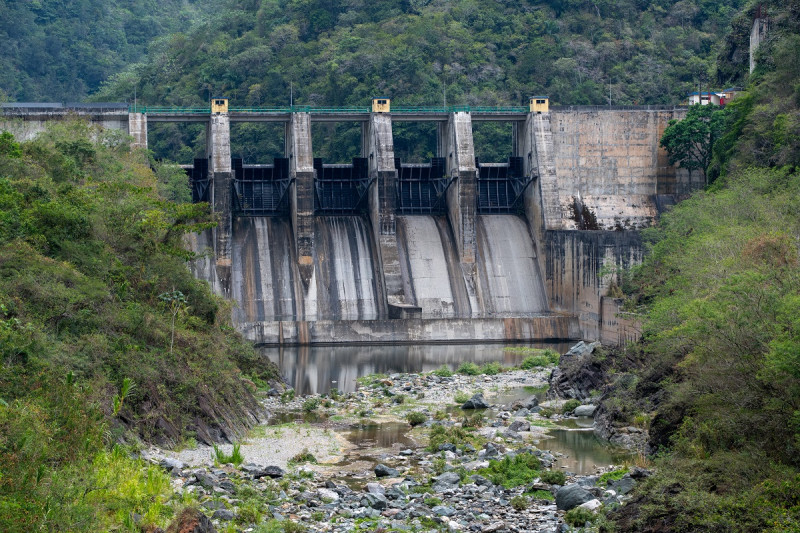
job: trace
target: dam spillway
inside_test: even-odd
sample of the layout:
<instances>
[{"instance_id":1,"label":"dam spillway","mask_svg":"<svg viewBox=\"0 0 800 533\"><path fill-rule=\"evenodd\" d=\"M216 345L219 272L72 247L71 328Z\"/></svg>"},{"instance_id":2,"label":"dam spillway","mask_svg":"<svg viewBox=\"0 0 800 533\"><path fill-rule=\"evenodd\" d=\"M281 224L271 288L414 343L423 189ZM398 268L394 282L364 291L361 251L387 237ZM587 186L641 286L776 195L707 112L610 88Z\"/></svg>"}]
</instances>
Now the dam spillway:
<instances>
[{"instance_id":1,"label":"dam spillway","mask_svg":"<svg viewBox=\"0 0 800 533\"><path fill-rule=\"evenodd\" d=\"M657 142L670 120L684 117L685 108L663 106L597 107L590 106L527 108L427 108L379 109L228 109L226 99L214 99L209 109L127 108L117 104L94 104L79 108L18 104L1 106L0 127L28 140L50 121L79 116L107 128L128 130L134 147L147 147L147 122L195 122L207 124L207 156L189 168L194 201L208 201L218 220L217 228L186 237L188 246L199 255L190 264L196 276L209 282L215 292L233 301L233 322L248 338L258 343L295 344L354 342L450 342L592 338L614 343L638 336L635 322L621 316L618 301L605 293L618 272L642 260L643 250L638 230L652 223L660 210L703 185L701 179L672 166ZM230 122L265 122L285 124L285 150L272 165L247 165L231 159ZM311 122L355 121L362 125L362 147L351 165L324 165L311 148ZM403 164L393 156L392 121L435 121L438 146L430 164ZM512 144L507 162L477 162L473 150L472 121L511 121Z\"/></svg>"}]
</instances>

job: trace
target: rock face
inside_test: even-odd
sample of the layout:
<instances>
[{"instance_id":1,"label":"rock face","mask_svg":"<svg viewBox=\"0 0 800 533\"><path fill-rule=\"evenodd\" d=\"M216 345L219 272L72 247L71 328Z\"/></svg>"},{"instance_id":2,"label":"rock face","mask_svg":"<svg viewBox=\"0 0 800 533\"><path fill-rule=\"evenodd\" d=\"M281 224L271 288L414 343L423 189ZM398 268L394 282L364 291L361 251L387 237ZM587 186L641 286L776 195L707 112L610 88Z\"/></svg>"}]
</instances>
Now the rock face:
<instances>
[{"instance_id":1,"label":"rock face","mask_svg":"<svg viewBox=\"0 0 800 533\"><path fill-rule=\"evenodd\" d=\"M591 361L591 355L600 344L596 343L586 344L582 342L576 345L562 357L557 368L552 373L549 381L550 387L546 395L548 399L573 399L585 400L589 398L592 391L601 389L605 381L603 369L598 363Z\"/></svg>"},{"instance_id":2,"label":"rock face","mask_svg":"<svg viewBox=\"0 0 800 533\"><path fill-rule=\"evenodd\" d=\"M197 509L189 508L185 508L167 529L167 533L216 533L217 531L209 518Z\"/></svg>"},{"instance_id":3,"label":"rock face","mask_svg":"<svg viewBox=\"0 0 800 533\"><path fill-rule=\"evenodd\" d=\"M560 510L568 511L584 503L595 499L594 495L579 484L569 484L559 489L555 496L557 508Z\"/></svg>"}]
</instances>

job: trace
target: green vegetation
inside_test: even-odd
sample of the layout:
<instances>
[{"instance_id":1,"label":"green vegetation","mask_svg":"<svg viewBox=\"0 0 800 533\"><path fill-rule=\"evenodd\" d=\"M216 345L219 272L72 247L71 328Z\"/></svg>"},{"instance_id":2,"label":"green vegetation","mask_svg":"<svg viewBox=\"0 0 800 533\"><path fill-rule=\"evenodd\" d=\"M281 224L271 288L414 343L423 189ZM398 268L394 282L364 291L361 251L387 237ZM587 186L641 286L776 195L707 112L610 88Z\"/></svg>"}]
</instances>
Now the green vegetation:
<instances>
[{"instance_id":1,"label":"green vegetation","mask_svg":"<svg viewBox=\"0 0 800 533\"><path fill-rule=\"evenodd\" d=\"M469 399L473 396L468 393L463 391L457 391L454 395L454 402L458 404L462 404L469 400Z\"/></svg>"},{"instance_id":2,"label":"green vegetation","mask_svg":"<svg viewBox=\"0 0 800 533\"><path fill-rule=\"evenodd\" d=\"M583 527L588 522L593 522L596 516L592 511L579 507L577 507L565 513L564 520L568 525L575 527Z\"/></svg>"},{"instance_id":3,"label":"green vegetation","mask_svg":"<svg viewBox=\"0 0 800 533\"><path fill-rule=\"evenodd\" d=\"M556 470L549 470L541 473L540 478L542 482L555 485L564 485L566 482L566 476L564 472Z\"/></svg>"},{"instance_id":4,"label":"green vegetation","mask_svg":"<svg viewBox=\"0 0 800 533\"><path fill-rule=\"evenodd\" d=\"M302 409L305 413L310 413L316 411L320 404L320 399L315 397L310 397L303 402Z\"/></svg>"},{"instance_id":5,"label":"green vegetation","mask_svg":"<svg viewBox=\"0 0 800 533\"><path fill-rule=\"evenodd\" d=\"M446 365L442 365L440 368L431 372L434 375L441 377L450 377L454 374L453 373Z\"/></svg>"},{"instance_id":6,"label":"green vegetation","mask_svg":"<svg viewBox=\"0 0 800 533\"><path fill-rule=\"evenodd\" d=\"M539 489L527 493L532 499L554 501L555 497L552 492L545 490Z\"/></svg>"},{"instance_id":7,"label":"green vegetation","mask_svg":"<svg viewBox=\"0 0 800 533\"><path fill-rule=\"evenodd\" d=\"M644 233L651 250L642 267L634 272L626 305L644 316L643 341L617 358L635 362L613 377L614 396L604 401L611 414L625 423L636 420L649 425L652 444L662 449L654 464L657 473L642 484L636 504L625 506L613 517L621 530L660 528L678 531L791 531L800 529L800 422L800 322L800 253L800 61L800 2L764 2L771 19L770 40L759 48L759 66L750 78L746 93L729 104L719 117L724 133L715 141L708 173L713 185L665 214L657 227ZM735 20L728 50L746 43L755 3ZM720 72L733 71L732 56L722 57Z\"/></svg>"},{"instance_id":8,"label":"green vegetation","mask_svg":"<svg viewBox=\"0 0 800 533\"><path fill-rule=\"evenodd\" d=\"M571 412L581 405L580 401L576 399L570 399L565 402L562 407L562 412L567 413Z\"/></svg>"},{"instance_id":9,"label":"green vegetation","mask_svg":"<svg viewBox=\"0 0 800 533\"><path fill-rule=\"evenodd\" d=\"M607 485L611 481L616 481L620 479L628 472L628 468L622 468L613 471L604 473L599 477L598 482L599 485Z\"/></svg>"},{"instance_id":10,"label":"green vegetation","mask_svg":"<svg viewBox=\"0 0 800 533\"><path fill-rule=\"evenodd\" d=\"M231 436L246 431L246 412L258 407L242 377L247 375L266 381L278 375L273 366L265 366L229 325L229 307L211 294L207 285L194 279L185 265L189 255L182 247L183 234L213 225L206 206L173 203L159 196L157 179L142 154L130 151L118 133L97 131L81 122L57 124L32 142L18 143L5 133L0 144L0 389L3 401L0 410L0 531L55 530L90 531L116 529L134 512L146 517L149 523L163 526L173 511L168 504L169 484L161 485L156 473L108 446L130 430L149 441L176 446L190 438L208 441L207 427L218 427ZM179 290L186 298L175 318L158 295ZM106 483L103 476L129 480L125 483Z\"/></svg>"},{"instance_id":11,"label":"green vegetation","mask_svg":"<svg viewBox=\"0 0 800 533\"><path fill-rule=\"evenodd\" d=\"M422 424L427 421L427 416L423 413L418 411L409 412L406 416L406 419L411 426L416 426Z\"/></svg>"},{"instance_id":12,"label":"green vegetation","mask_svg":"<svg viewBox=\"0 0 800 533\"><path fill-rule=\"evenodd\" d=\"M510 3L480 2L476 0L348 3L335 3L316 0L266 0L251 2L228 0L218 6L221 15L153 43L148 58L115 75L92 97L99 101L128 101L137 93L140 102L150 105L208 105L209 93L227 95L235 106L289 106L291 93L295 105L338 106L366 106L375 94L391 96L393 105L526 105L531 94L548 94L554 104L577 105L671 104L682 101L699 83L706 87L713 77L715 46L743 0L691 3L684 0L595 2L565 2L558 0ZM182 126L172 124L153 129L151 147L158 156L189 163L194 156L202 157L204 131L198 125ZM331 162L346 162L359 151L359 129L348 124L316 125L313 140L315 153ZM235 155L249 159L283 153L283 132L265 135L264 125L235 127L232 144ZM422 161L435 155L434 131L424 124L394 126L394 152L400 159ZM511 146L511 125L487 124L473 126L478 158L484 161L505 161Z\"/></svg>"},{"instance_id":13,"label":"green vegetation","mask_svg":"<svg viewBox=\"0 0 800 533\"><path fill-rule=\"evenodd\" d=\"M511 488L530 483L540 476L540 464L539 460L534 454L522 453L511 458L507 455L501 460L491 460L489 467L479 470L478 473L486 477L496 485L501 485L506 488Z\"/></svg>"},{"instance_id":14,"label":"green vegetation","mask_svg":"<svg viewBox=\"0 0 800 533\"><path fill-rule=\"evenodd\" d=\"M557 351L550 349L541 350L537 349L533 349L533 353L525 357L520 366L521 369L525 370L557 364L560 358L560 355Z\"/></svg>"},{"instance_id":15,"label":"green vegetation","mask_svg":"<svg viewBox=\"0 0 800 533\"><path fill-rule=\"evenodd\" d=\"M241 443L234 443L233 445L231 454L226 454L217 444L213 444L212 458L216 466L230 463L239 466L244 462L244 458L241 452Z\"/></svg>"},{"instance_id":16,"label":"green vegetation","mask_svg":"<svg viewBox=\"0 0 800 533\"><path fill-rule=\"evenodd\" d=\"M483 365L480 370L480 373L486 375L496 375L503 371L503 367L499 363L495 362L491 362Z\"/></svg>"},{"instance_id":17,"label":"green vegetation","mask_svg":"<svg viewBox=\"0 0 800 533\"><path fill-rule=\"evenodd\" d=\"M294 464L302 464L307 463L316 464L319 462L316 458L308 449L304 449L290 459L289 463Z\"/></svg>"},{"instance_id":18,"label":"green vegetation","mask_svg":"<svg viewBox=\"0 0 800 533\"><path fill-rule=\"evenodd\" d=\"M660 145L665 148L669 156L669 164L676 164L681 168L687 169L691 178L692 172L698 170L702 172L708 185L707 170L711 162L713 145L722 133L724 113L718 105L694 105L689 107L686 117L681 120L671 120L660 141Z\"/></svg>"},{"instance_id":19,"label":"green vegetation","mask_svg":"<svg viewBox=\"0 0 800 533\"><path fill-rule=\"evenodd\" d=\"M510 500L510 504L515 510L520 511L525 510L529 507L530 503L529 499L523 495L517 495Z\"/></svg>"},{"instance_id":20,"label":"green vegetation","mask_svg":"<svg viewBox=\"0 0 800 533\"><path fill-rule=\"evenodd\" d=\"M150 2L128 2L89 0L64 4L50 0L31 2L18 2L11 0L1 0L0 6L4 21L0 23L0 40L5 44L4 53L0 55L0 97L4 94L13 101L81 101L86 95L96 91L105 79L142 58L153 41L161 36L174 32L186 30L194 22L216 11L215 4L203 0Z\"/></svg>"},{"instance_id":21,"label":"green vegetation","mask_svg":"<svg viewBox=\"0 0 800 533\"><path fill-rule=\"evenodd\" d=\"M481 437L475 434L469 428L451 427L446 427L440 424L436 424L432 426L429 436L429 443L426 449L433 452L438 451L440 445L447 443L452 443L458 447L462 447L469 443L476 447L481 446L483 441Z\"/></svg>"},{"instance_id":22,"label":"green vegetation","mask_svg":"<svg viewBox=\"0 0 800 533\"><path fill-rule=\"evenodd\" d=\"M460 365L456 371L457 373L470 376L475 376L481 374L481 368L476 364L472 362L465 362Z\"/></svg>"}]
</instances>

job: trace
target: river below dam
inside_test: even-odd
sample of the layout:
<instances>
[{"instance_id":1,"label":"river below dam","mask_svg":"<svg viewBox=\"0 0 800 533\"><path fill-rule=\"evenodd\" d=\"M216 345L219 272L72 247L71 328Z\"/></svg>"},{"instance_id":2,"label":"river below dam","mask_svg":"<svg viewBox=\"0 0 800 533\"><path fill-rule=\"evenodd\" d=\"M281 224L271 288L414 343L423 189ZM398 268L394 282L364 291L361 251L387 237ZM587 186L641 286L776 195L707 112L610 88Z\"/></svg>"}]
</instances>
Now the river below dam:
<instances>
[{"instance_id":1,"label":"river below dam","mask_svg":"<svg viewBox=\"0 0 800 533\"><path fill-rule=\"evenodd\" d=\"M284 347L266 346L257 347L259 353L277 365L288 385L294 388L297 395L327 394L332 388L344 393L356 391L356 379L371 374L384 374L429 372L445 366L454 372L462 363L472 362L478 365L495 362L505 367L518 366L528 354L527 348L550 348L561 353L566 352L575 342L562 342L518 344L415 344L373 345L295 346Z\"/></svg>"}]
</instances>

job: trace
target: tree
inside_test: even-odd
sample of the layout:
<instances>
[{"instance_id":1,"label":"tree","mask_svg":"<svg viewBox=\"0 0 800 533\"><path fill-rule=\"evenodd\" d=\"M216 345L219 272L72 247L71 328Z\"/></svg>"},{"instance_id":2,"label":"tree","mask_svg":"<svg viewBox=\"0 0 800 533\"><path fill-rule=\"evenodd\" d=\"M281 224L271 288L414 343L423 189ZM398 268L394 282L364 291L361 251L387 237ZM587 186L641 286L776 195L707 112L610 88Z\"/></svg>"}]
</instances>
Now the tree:
<instances>
[{"instance_id":1,"label":"tree","mask_svg":"<svg viewBox=\"0 0 800 533\"><path fill-rule=\"evenodd\" d=\"M687 116L682 120L671 120L660 141L660 145L667 150L670 162L688 170L690 177L694 170L701 170L708 186L708 178L706 171L711 161L713 145L722 133L724 111L718 105L693 105L688 108Z\"/></svg>"}]
</instances>

